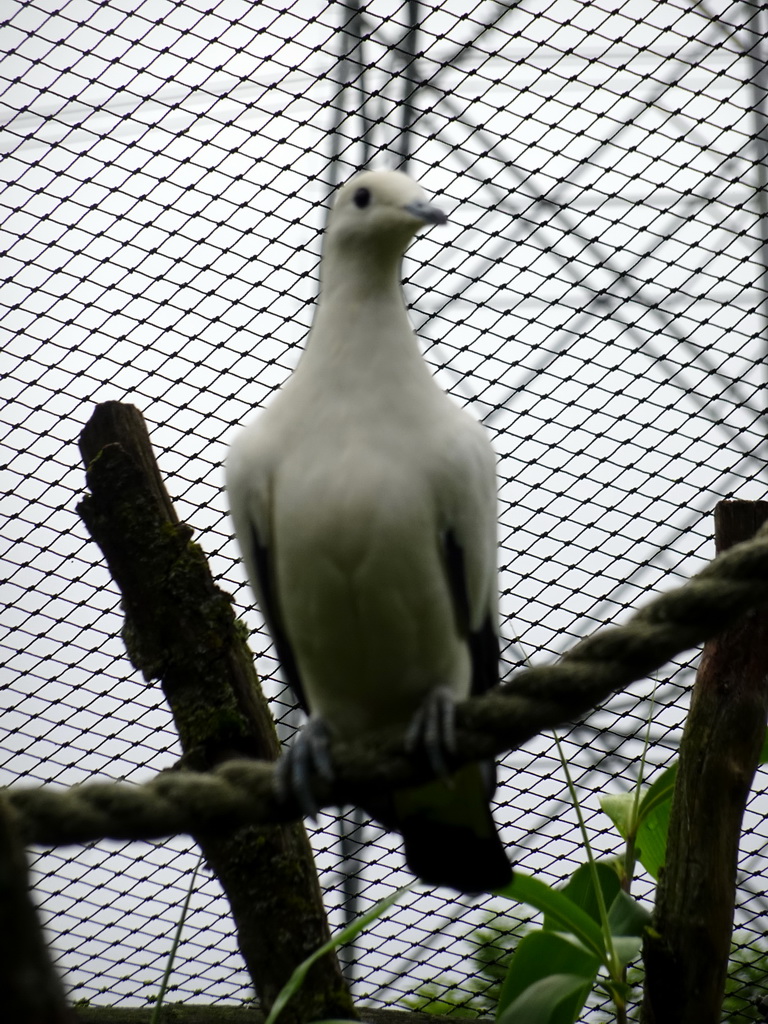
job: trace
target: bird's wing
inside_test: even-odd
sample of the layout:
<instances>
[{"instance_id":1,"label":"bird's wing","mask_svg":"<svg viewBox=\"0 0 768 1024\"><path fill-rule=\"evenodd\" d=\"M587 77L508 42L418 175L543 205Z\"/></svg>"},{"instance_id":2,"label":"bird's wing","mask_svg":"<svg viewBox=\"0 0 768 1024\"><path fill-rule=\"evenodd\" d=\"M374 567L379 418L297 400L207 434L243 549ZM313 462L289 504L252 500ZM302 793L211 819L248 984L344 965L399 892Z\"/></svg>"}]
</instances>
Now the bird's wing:
<instances>
[{"instance_id":1,"label":"bird's wing","mask_svg":"<svg viewBox=\"0 0 768 1024\"><path fill-rule=\"evenodd\" d=\"M248 438L248 447L238 438L230 450L226 465L226 488L237 539L246 567L248 577L271 636L286 680L303 710L308 714L309 710L294 653L283 624L279 600L276 591L273 558L271 549L272 533L272 466L267 450L261 451L252 444L252 432L243 432L241 439Z\"/></svg>"},{"instance_id":2,"label":"bird's wing","mask_svg":"<svg viewBox=\"0 0 768 1024\"><path fill-rule=\"evenodd\" d=\"M441 537L447 577L454 604L457 627L469 644L472 666L471 694L479 695L499 683L499 667L497 567L497 507L495 458L481 427L465 420L462 429L446 448L450 455L450 463L444 466L438 493L443 528Z\"/></svg>"},{"instance_id":3,"label":"bird's wing","mask_svg":"<svg viewBox=\"0 0 768 1024\"><path fill-rule=\"evenodd\" d=\"M471 625L464 551L452 529L444 535L443 544L448 580L454 603L458 627L461 634L467 638L472 666L471 694L475 696L484 693L499 682L499 640L493 613L490 607L479 627Z\"/></svg>"},{"instance_id":4,"label":"bird's wing","mask_svg":"<svg viewBox=\"0 0 768 1024\"><path fill-rule=\"evenodd\" d=\"M275 591L273 566L269 547L262 540L255 524L251 522L250 539L250 553L253 566L251 573L255 588L259 595L261 609L268 627L286 680L303 710L309 715L309 710L293 650L282 622L279 605Z\"/></svg>"}]
</instances>

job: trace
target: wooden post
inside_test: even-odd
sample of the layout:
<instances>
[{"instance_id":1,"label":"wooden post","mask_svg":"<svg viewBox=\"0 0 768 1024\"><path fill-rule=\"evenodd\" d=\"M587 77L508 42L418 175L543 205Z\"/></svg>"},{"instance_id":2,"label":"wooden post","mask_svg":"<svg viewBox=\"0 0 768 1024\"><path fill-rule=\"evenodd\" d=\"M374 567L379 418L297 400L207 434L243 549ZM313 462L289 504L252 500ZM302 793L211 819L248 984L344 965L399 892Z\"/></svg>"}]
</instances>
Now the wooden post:
<instances>
[{"instance_id":1,"label":"wooden post","mask_svg":"<svg viewBox=\"0 0 768 1024\"><path fill-rule=\"evenodd\" d=\"M644 949L646 976L642 1018L643 1024L719 1024L731 943L737 862L742 818L765 736L768 711L768 610L760 607L705 645L693 692L680 750L679 768L671 813L666 862L659 881L654 925L656 934L647 936ZM718 553L751 537L768 518L768 502L722 501L715 509L715 540Z\"/></svg>"},{"instance_id":2,"label":"wooden post","mask_svg":"<svg viewBox=\"0 0 768 1024\"><path fill-rule=\"evenodd\" d=\"M182 765L202 772L227 758L247 756L274 761L280 751L273 720L262 693L250 653L235 620L230 598L215 586L201 549L191 541L191 528L179 522L160 477L142 415L134 406L110 402L97 407L80 440L90 493L77 510L102 551L122 595L125 618L123 636L131 660L147 679L158 679L173 714L184 753ZM227 894L237 928L239 945L263 1008L268 1009L296 966L330 938L312 853L303 823L282 826L244 827L230 836L194 835ZM349 991L342 978L335 955L329 953L314 965L306 980L280 1017L282 1024L299 1024L323 1018L356 1018Z\"/></svg>"}]
</instances>

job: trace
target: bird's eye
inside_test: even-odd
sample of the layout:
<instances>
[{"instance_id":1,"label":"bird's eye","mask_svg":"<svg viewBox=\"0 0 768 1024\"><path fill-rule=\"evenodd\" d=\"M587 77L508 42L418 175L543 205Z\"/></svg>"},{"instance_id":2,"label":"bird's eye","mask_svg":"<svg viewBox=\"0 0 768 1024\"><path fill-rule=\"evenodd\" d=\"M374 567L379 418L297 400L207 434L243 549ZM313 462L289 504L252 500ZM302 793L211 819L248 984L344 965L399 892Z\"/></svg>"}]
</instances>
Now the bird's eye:
<instances>
[{"instance_id":1,"label":"bird's eye","mask_svg":"<svg viewBox=\"0 0 768 1024\"><path fill-rule=\"evenodd\" d=\"M354 195L353 200L356 206L361 209L366 207L369 205L371 196L368 188L362 187L357 189Z\"/></svg>"}]
</instances>

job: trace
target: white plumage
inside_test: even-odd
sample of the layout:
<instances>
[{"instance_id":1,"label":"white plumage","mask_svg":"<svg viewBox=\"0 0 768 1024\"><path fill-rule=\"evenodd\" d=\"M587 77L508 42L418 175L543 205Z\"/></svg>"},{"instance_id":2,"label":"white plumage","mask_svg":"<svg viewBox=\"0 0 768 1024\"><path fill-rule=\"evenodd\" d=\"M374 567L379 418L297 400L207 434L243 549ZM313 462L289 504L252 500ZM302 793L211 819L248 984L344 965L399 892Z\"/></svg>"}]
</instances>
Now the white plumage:
<instances>
[{"instance_id":1,"label":"white plumage","mask_svg":"<svg viewBox=\"0 0 768 1024\"><path fill-rule=\"evenodd\" d=\"M364 172L340 188L324 238L320 297L307 345L296 370L266 410L235 439L226 463L227 490L239 545L286 674L313 723L342 738L356 738L386 726L421 722L414 735L445 719L446 698L460 700L497 682L496 464L484 429L438 387L422 358L405 309L400 281L401 256L421 226L446 220L415 182L399 172ZM370 806L375 816L404 833L408 863L426 880L473 890L499 887L510 873L488 809L489 772L472 765L448 780L394 794L391 802Z\"/></svg>"}]
</instances>

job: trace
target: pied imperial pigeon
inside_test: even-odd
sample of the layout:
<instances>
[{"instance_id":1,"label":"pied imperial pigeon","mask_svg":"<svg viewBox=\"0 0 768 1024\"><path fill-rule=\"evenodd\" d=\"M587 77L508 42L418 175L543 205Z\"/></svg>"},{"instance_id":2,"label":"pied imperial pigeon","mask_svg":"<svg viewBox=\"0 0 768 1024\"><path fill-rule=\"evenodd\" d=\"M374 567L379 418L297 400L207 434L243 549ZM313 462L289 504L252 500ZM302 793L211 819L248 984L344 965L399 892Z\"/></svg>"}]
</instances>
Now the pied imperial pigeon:
<instances>
[{"instance_id":1,"label":"pied imperial pigeon","mask_svg":"<svg viewBox=\"0 0 768 1024\"><path fill-rule=\"evenodd\" d=\"M420 228L448 219L403 172L368 172L356 175L338 191L324 236L319 301L299 365L271 402L236 438L226 460L226 485L238 543L284 673L310 720L283 761L281 777L312 814L312 772L330 770L327 739L358 740L389 726L401 727L415 756L425 754L438 769L452 745L454 703L485 691L498 682L497 515L495 459L484 429L438 386L422 357L405 308L400 277L403 252ZM489 810L496 776L493 764L471 764L431 782L372 799L364 808L387 828L402 832L407 864L423 881L473 892L496 890L508 883L512 872Z\"/></svg>"}]
</instances>

